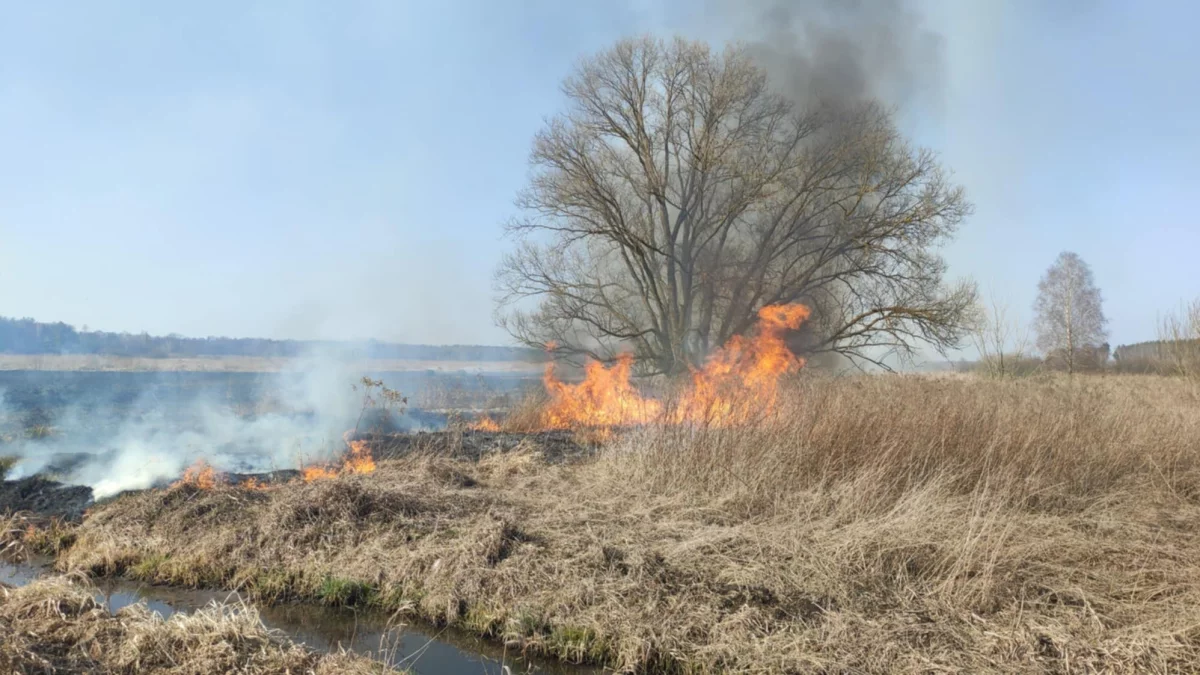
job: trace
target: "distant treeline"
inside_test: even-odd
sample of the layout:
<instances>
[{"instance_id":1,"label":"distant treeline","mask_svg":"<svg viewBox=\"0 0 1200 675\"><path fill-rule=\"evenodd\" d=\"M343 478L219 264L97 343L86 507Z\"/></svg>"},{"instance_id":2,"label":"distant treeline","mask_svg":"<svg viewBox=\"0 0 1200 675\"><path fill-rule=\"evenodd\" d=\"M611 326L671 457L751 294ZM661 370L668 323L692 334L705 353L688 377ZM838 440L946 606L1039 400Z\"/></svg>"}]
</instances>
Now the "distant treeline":
<instances>
[{"instance_id":1,"label":"distant treeline","mask_svg":"<svg viewBox=\"0 0 1200 675\"><path fill-rule=\"evenodd\" d=\"M1172 342L1157 340L1118 346L1113 355L1116 360L1121 361L1149 360L1169 358L1173 350L1178 348Z\"/></svg>"},{"instance_id":2,"label":"distant treeline","mask_svg":"<svg viewBox=\"0 0 1200 675\"><path fill-rule=\"evenodd\" d=\"M1113 353L1115 369L1126 372L1160 372L1178 370L1180 366L1200 358L1200 340L1155 340L1119 346Z\"/></svg>"},{"instance_id":3,"label":"distant treeline","mask_svg":"<svg viewBox=\"0 0 1200 675\"><path fill-rule=\"evenodd\" d=\"M65 323L42 323L29 318L17 319L0 317L0 353L19 354L96 354L141 357L212 357L235 356L262 357L292 357L301 356L315 349L332 348L360 358L465 361L539 361L545 358L541 352L527 348L467 345L432 346L399 344L375 341L357 342L282 340L219 337L191 338L176 335L152 336L146 333L137 334L79 330Z\"/></svg>"}]
</instances>

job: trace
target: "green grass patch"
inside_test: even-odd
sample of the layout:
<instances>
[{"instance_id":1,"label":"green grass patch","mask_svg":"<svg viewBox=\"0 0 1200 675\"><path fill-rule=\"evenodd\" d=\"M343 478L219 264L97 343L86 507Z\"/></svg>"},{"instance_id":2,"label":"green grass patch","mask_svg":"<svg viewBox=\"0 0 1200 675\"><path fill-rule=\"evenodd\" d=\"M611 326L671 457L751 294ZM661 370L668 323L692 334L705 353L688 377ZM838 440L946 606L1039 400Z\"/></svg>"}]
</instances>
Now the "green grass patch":
<instances>
[{"instance_id":1,"label":"green grass patch","mask_svg":"<svg viewBox=\"0 0 1200 675\"><path fill-rule=\"evenodd\" d=\"M142 558L128 567L126 574L130 577L137 580L151 582L156 582L161 580L160 576L163 568L169 559L169 556L161 554L151 554Z\"/></svg>"},{"instance_id":2,"label":"green grass patch","mask_svg":"<svg viewBox=\"0 0 1200 675\"><path fill-rule=\"evenodd\" d=\"M372 604L378 595L373 585L363 582L332 576L325 576L316 591L316 599L323 604L330 606L342 606L346 607Z\"/></svg>"}]
</instances>

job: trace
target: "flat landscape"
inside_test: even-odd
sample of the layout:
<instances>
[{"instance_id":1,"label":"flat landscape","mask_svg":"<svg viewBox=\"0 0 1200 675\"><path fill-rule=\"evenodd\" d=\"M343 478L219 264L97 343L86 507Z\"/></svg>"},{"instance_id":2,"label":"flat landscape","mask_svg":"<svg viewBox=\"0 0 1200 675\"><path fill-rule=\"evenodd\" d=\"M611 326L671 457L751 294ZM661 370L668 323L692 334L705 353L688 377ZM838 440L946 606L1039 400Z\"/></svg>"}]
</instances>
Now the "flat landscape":
<instances>
[{"instance_id":1,"label":"flat landscape","mask_svg":"<svg viewBox=\"0 0 1200 675\"><path fill-rule=\"evenodd\" d=\"M114 2L6 3L0 25L0 613L0 675L593 675L1200 674L1200 236L1191 195L1200 180L1194 94L1200 91L1200 3L929 2L925 0L642 0L627 2Z\"/></svg>"},{"instance_id":2,"label":"flat landscape","mask_svg":"<svg viewBox=\"0 0 1200 675\"><path fill-rule=\"evenodd\" d=\"M371 436L372 469L257 485L185 480L173 487L131 493L97 503L80 524L39 528L15 515L7 522L4 547L52 554L61 572L127 577L155 583L234 589L261 603L302 602L382 608L420 622L450 625L504 642L512 649L628 672L1181 672L1200 660L1200 462L1200 419L1196 389L1185 380L1134 376L1070 379L1054 375L1024 380L909 377L809 378L781 388L777 409L748 428L657 425L616 433L599 442L585 429L549 434L528 428L537 415L510 415L502 432L471 431Z\"/></svg>"}]
</instances>

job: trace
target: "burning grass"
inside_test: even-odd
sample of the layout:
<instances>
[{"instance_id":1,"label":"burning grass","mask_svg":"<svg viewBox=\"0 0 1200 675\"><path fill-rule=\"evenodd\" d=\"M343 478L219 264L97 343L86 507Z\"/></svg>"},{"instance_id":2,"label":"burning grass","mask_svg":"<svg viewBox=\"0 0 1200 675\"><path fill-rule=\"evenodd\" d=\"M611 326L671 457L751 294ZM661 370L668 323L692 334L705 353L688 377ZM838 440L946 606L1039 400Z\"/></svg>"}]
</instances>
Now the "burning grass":
<instances>
[{"instance_id":1,"label":"burning grass","mask_svg":"<svg viewBox=\"0 0 1200 675\"><path fill-rule=\"evenodd\" d=\"M331 479L343 475L368 474L374 472L376 468L376 464L370 449L364 440L352 440L348 431L345 440L348 450L341 460L340 465L312 465L302 469L302 477L305 482Z\"/></svg>"},{"instance_id":2,"label":"burning grass","mask_svg":"<svg viewBox=\"0 0 1200 675\"><path fill-rule=\"evenodd\" d=\"M182 674L235 673L258 675L311 673L315 675L392 673L369 659L342 654L320 656L265 629L253 609L243 605L214 605L190 614L177 614L165 620L139 603L112 614L95 601L89 589L64 577L40 580L16 589L0 585L0 673L177 673Z\"/></svg>"},{"instance_id":3,"label":"burning grass","mask_svg":"<svg viewBox=\"0 0 1200 675\"><path fill-rule=\"evenodd\" d=\"M769 425L653 425L620 433L594 457L554 464L544 461L536 434L516 448L468 462L427 453L380 461L375 472L286 484L265 492L226 486L129 494L94 508L58 557L60 568L98 574L124 574L151 581L236 588L267 601L299 598L334 604L373 605L459 626L528 649L626 671L751 672L1183 672L1200 670L1200 406L1184 383L1158 378L1122 377L996 381L907 377L810 380L783 387Z\"/></svg>"},{"instance_id":4,"label":"burning grass","mask_svg":"<svg viewBox=\"0 0 1200 675\"><path fill-rule=\"evenodd\" d=\"M610 368L598 362L587 363L583 382L569 383L557 379L553 363L548 365L543 378L546 395L536 406L506 419L503 424L485 416L472 427L484 431L511 430L515 431L573 429L601 430L650 424L733 426L764 419L764 413L774 412L781 376L798 371L805 362L789 350L784 339L787 332L798 329L810 314L809 308L799 304L766 306L760 309L756 329L748 336L737 335L710 357L703 367L692 371L689 382L668 401L646 396L632 382L633 356L623 353Z\"/></svg>"}]
</instances>

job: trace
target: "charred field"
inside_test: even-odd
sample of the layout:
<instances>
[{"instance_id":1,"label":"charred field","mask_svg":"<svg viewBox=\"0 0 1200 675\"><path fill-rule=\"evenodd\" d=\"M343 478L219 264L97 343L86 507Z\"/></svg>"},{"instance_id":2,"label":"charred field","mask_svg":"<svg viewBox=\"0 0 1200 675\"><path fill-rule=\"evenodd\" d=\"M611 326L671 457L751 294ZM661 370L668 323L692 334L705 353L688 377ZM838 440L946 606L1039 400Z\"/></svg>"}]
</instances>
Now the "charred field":
<instances>
[{"instance_id":1,"label":"charred field","mask_svg":"<svg viewBox=\"0 0 1200 675\"><path fill-rule=\"evenodd\" d=\"M50 553L60 571L176 585L235 589L262 603L298 601L381 608L415 620L452 625L524 650L623 672L1182 672L1200 668L1200 415L1194 390L1176 379L1132 376L998 380L897 376L790 380L781 387L772 412L750 425L647 424L596 435L591 428L489 432L458 428L441 432L364 434L352 439L369 453L373 471L352 471L349 462L312 481L288 472L246 484L246 475L129 492L96 502L78 523L35 523L16 513L0 529L7 554Z\"/></svg>"}]
</instances>

